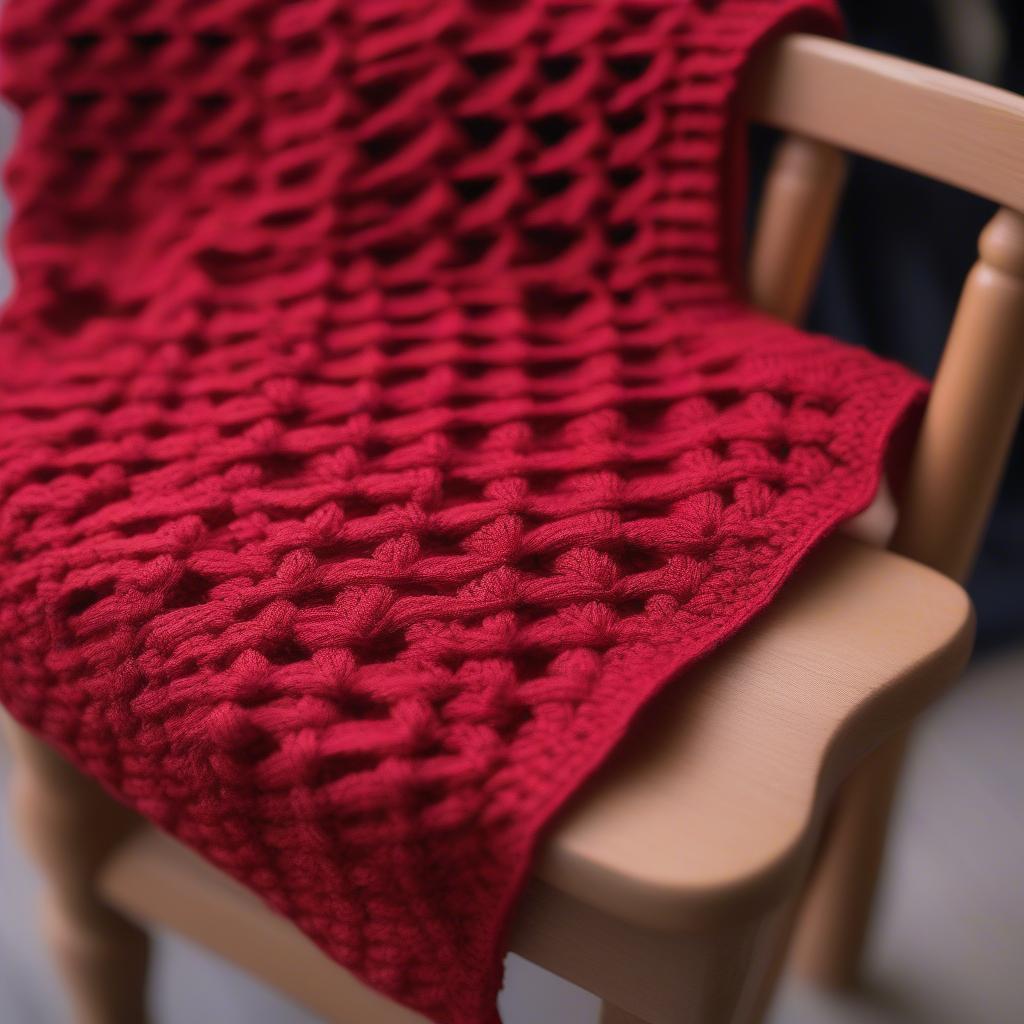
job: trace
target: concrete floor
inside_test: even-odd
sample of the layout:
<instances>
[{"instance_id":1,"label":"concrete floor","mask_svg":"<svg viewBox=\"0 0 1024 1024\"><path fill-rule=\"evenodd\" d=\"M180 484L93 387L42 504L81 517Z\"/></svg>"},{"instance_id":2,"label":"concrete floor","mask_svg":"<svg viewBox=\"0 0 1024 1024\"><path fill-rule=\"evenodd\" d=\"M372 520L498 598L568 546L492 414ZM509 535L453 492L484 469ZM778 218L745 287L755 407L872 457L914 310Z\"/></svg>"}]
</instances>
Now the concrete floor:
<instances>
[{"instance_id":1,"label":"concrete floor","mask_svg":"<svg viewBox=\"0 0 1024 1024\"><path fill-rule=\"evenodd\" d=\"M865 993L838 1001L788 981L780 993L769 1024L1017 1024L1024 1014L1024 648L978 661L957 689L929 713L921 727L901 805ZM162 936L158 947L154 999L158 1024L314 1024L314 1018L277 997L243 974L178 940ZM13 842L0 795L0 1024L67 1024L61 995L37 938L32 904L36 880ZM594 1024L598 1012L595 999L513 956L502 1004L506 1024ZM0 784L8 769L0 750Z\"/></svg>"}]
</instances>

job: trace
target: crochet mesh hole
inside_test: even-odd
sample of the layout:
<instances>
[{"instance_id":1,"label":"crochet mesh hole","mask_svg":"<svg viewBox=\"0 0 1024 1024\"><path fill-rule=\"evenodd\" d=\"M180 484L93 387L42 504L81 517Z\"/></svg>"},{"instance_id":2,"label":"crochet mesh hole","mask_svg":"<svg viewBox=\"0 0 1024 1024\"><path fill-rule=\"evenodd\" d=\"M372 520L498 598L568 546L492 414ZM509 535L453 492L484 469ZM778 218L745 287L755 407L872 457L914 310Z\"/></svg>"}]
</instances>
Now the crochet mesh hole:
<instances>
[{"instance_id":1,"label":"crochet mesh hole","mask_svg":"<svg viewBox=\"0 0 1024 1024\"><path fill-rule=\"evenodd\" d=\"M154 31L150 32L133 34L129 36L129 40L134 48L147 59L154 57L159 50L169 42L170 36L167 32Z\"/></svg>"},{"instance_id":2,"label":"crochet mesh hole","mask_svg":"<svg viewBox=\"0 0 1024 1024\"><path fill-rule=\"evenodd\" d=\"M452 247L452 262L455 267L469 267L485 262L491 248L495 245L497 240L495 235L479 232L475 234L462 236L454 240Z\"/></svg>"},{"instance_id":3,"label":"crochet mesh hole","mask_svg":"<svg viewBox=\"0 0 1024 1024\"><path fill-rule=\"evenodd\" d=\"M422 380L425 375L425 370L420 367L409 367L405 368L392 368L384 370L378 378L383 386L401 386Z\"/></svg>"},{"instance_id":4,"label":"crochet mesh hole","mask_svg":"<svg viewBox=\"0 0 1024 1024\"><path fill-rule=\"evenodd\" d=\"M467 360L460 360L455 364L457 369L460 381L471 382L482 380L492 371L492 367L485 362L474 362Z\"/></svg>"},{"instance_id":5,"label":"crochet mesh hole","mask_svg":"<svg viewBox=\"0 0 1024 1024\"><path fill-rule=\"evenodd\" d=\"M735 493L732 485L724 484L712 488L710 493L716 494L721 499L723 509L727 508L735 503Z\"/></svg>"},{"instance_id":6,"label":"crochet mesh hole","mask_svg":"<svg viewBox=\"0 0 1024 1024\"><path fill-rule=\"evenodd\" d=\"M254 738L243 745L232 750L230 754L232 760L238 763L256 764L265 760L278 752L279 748L277 741L271 734L264 733Z\"/></svg>"},{"instance_id":7,"label":"crochet mesh hole","mask_svg":"<svg viewBox=\"0 0 1024 1024\"><path fill-rule=\"evenodd\" d=\"M214 31L201 31L196 33L193 37L195 44L211 55L215 55L228 48L232 41L232 37L228 35Z\"/></svg>"},{"instance_id":8,"label":"crochet mesh hole","mask_svg":"<svg viewBox=\"0 0 1024 1024\"><path fill-rule=\"evenodd\" d=\"M606 122L611 132L620 135L626 135L638 129L645 122L645 116L642 111L633 109L606 114Z\"/></svg>"},{"instance_id":9,"label":"crochet mesh hole","mask_svg":"<svg viewBox=\"0 0 1024 1024\"><path fill-rule=\"evenodd\" d=\"M460 476L451 475L447 477L444 483L443 494L444 502L453 505L460 505L466 503L476 502L484 500L484 482Z\"/></svg>"},{"instance_id":10,"label":"crochet mesh hole","mask_svg":"<svg viewBox=\"0 0 1024 1024\"><path fill-rule=\"evenodd\" d=\"M89 445L95 442L98 436L94 427L83 427L74 431L69 435L68 439L71 445L78 447Z\"/></svg>"},{"instance_id":11,"label":"crochet mesh hole","mask_svg":"<svg viewBox=\"0 0 1024 1024\"><path fill-rule=\"evenodd\" d=\"M571 292L548 285L530 285L524 292L523 299L526 311L530 317L539 319L552 318L564 318L576 311L587 299L587 294L579 292Z\"/></svg>"},{"instance_id":12,"label":"crochet mesh hole","mask_svg":"<svg viewBox=\"0 0 1024 1024\"><path fill-rule=\"evenodd\" d=\"M130 520L120 525L119 529L121 534L126 537L135 537L153 533L162 526L165 520L157 517L149 517Z\"/></svg>"},{"instance_id":13,"label":"crochet mesh hole","mask_svg":"<svg viewBox=\"0 0 1024 1024\"><path fill-rule=\"evenodd\" d=\"M576 122L562 115L551 114L529 121L530 127L541 143L546 146L555 146L562 142L577 126Z\"/></svg>"},{"instance_id":14,"label":"crochet mesh hole","mask_svg":"<svg viewBox=\"0 0 1024 1024\"><path fill-rule=\"evenodd\" d=\"M625 81L633 81L639 79L651 68L651 58L645 54L629 54L609 58L607 62L609 69L619 78Z\"/></svg>"},{"instance_id":15,"label":"crochet mesh hole","mask_svg":"<svg viewBox=\"0 0 1024 1024\"><path fill-rule=\"evenodd\" d=\"M638 181L642 177L642 173L641 169L635 166L628 165L610 169L607 173L610 183L618 190L623 190L627 189Z\"/></svg>"},{"instance_id":16,"label":"crochet mesh hole","mask_svg":"<svg viewBox=\"0 0 1024 1024\"><path fill-rule=\"evenodd\" d=\"M182 346L189 355L196 357L206 354L209 350L210 344L206 338L198 334L189 335L182 339Z\"/></svg>"},{"instance_id":17,"label":"crochet mesh hole","mask_svg":"<svg viewBox=\"0 0 1024 1024\"><path fill-rule=\"evenodd\" d=\"M550 575L552 558L542 553L526 553L515 558L515 566L524 573L541 577Z\"/></svg>"},{"instance_id":18,"label":"crochet mesh hole","mask_svg":"<svg viewBox=\"0 0 1024 1024\"><path fill-rule=\"evenodd\" d=\"M315 208L300 208L272 211L265 214L260 218L261 225L270 230L295 228L309 222L319 214Z\"/></svg>"},{"instance_id":19,"label":"crochet mesh hole","mask_svg":"<svg viewBox=\"0 0 1024 1024\"><path fill-rule=\"evenodd\" d=\"M628 481L644 479L659 475L665 472L666 466L665 459L655 458L645 460L624 456L620 459L614 461L617 475L624 481Z\"/></svg>"},{"instance_id":20,"label":"crochet mesh hole","mask_svg":"<svg viewBox=\"0 0 1024 1024\"><path fill-rule=\"evenodd\" d=\"M40 466L31 471L26 478L31 482L38 484L47 484L63 474L64 470L55 466Z\"/></svg>"},{"instance_id":21,"label":"crochet mesh hole","mask_svg":"<svg viewBox=\"0 0 1024 1024\"><path fill-rule=\"evenodd\" d=\"M478 78L484 80L502 71L508 67L510 60L505 54L494 52L489 53L478 53L464 55L462 59L465 66Z\"/></svg>"},{"instance_id":22,"label":"crochet mesh hole","mask_svg":"<svg viewBox=\"0 0 1024 1024\"><path fill-rule=\"evenodd\" d=\"M496 177L489 176L485 177L456 179L451 183L462 202L470 203L486 196L493 188L497 181Z\"/></svg>"},{"instance_id":23,"label":"crochet mesh hole","mask_svg":"<svg viewBox=\"0 0 1024 1024\"><path fill-rule=\"evenodd\" d=\"M629 428L638 431L646 431L658 427L672 403L669 399L643 399L626 401L622 407Z\"/></svg>"},{"instance_id":24,"label":"crochet mesh hole","mask_svg":"<svg viewBox=\"0 0 1024 1024\"><path fill-rule=\"evenodd\" d=\"M65 40L65 44L69 50L73 50L75 57L86 57L92 49L94 49L100 39L99 35L95 33L74 33L67 36Z\"/></svg>"},{"instance_id":25,"label":"crochet mesh hole","mask_svg":"<svg viewBox=\"0 0 1024 1024\"><path fill-rule=\"evenodd\" d=\"M369 637L354 645L359 653L359 659L361 663L366 664L387 663L395 660L407 647L407 642L403 631L395 631L386 634Z\"/></svg>"},{"instance_id":26,"label":"crochet mesh hole","mask_svg":"<svg viewBox=\"0 0 1024 1024\"><path fill-rule=\"evenodd\" d=\"M130 111L131 116L141 122L149 118L156 116L160 106L164 104L167 98L163 93L152 91L136 92L129 94L126 98Z\"/></svg>"},{"instance_id":27,"label":"crochet mesh hole","mask_svg":"<svg viewBox=\"0 0 1024 1024\"><path fill-rule=\"evenodd\" d=\"M632 27L642 29L652 25L657 17L663 13L663 8L658 5L644 3L626 2L621 5L619 15Z\"/></svg>"},{"instance_id":28,"label":"crochet mesh hole","mask_svg":"<svg viewBox=\"0 0 1024 1024\"><path fill-rule=\"evenodd\" d=\"M333 604L335 592L323 587L308 587L293 595L291 599L297 608L302 609L327 607Z\"/></svg>"},{"instance_id":29,"label":"crochet mesh hole","mask_svg":"<svg viewBox=\"0 0 1024 1024\"><path fill-rule=\"evenodd\" d=\"M563 472L540 469L533 469L527 465L524 471L530 482L530 493L537 495L547 495L558 491L563 483L564 477Z\"/></svg>"},{"instance_id":30,"label":"crochet mesh hole","mask_svg":"<svg viewBox=\"0 0 1024 1024\"><path fill-rule=\"evenodd\" d=\"M316 766L314 786L327 785L341 779L352 779L354 775L374 773L380 766L381 753L375 751L364 753L333 754L322 757Z\"/></svg>"},{"instance_id":31,"label":"crochet mesh hole","mask_svg":"<svg viewBox=\"0 0 1024 1024\"><path fill-rule=\"evenodd\" d=\"M366 139L361 142L361 148L368 162L372 165L384 162L394 156L411 143L414 137L411 133L391 130Z\"/></svg>"},{"instance_id":32,"label":"crochet mesh hole","mask_svg":"<svg viewBox=\"0 0 1024 1024\"><path fill-rule=\"evenodd\" d=\"M605 234L609 244L615 247L623 246L634 240L637 234L638 229L636 224L632 222L608 225L605 230Z\"/></svg>"},{"instance_id":33,"label":"crochet mesh hole","mask_svg":"<svg viewBox=\"0 0 1024 1024\"><path fill-rule=\"evenodd\" d=\"M102 101L103 97L101 93L93 91L80 91L67 94L64 98L69 125L73 129L79 126L81 122L88 118L95 107Z\"/></svg>"},{"instance_id":34,"label":"crochet mesh hole","mask_svg":"<svg viewBox=\"0 0 1024 1024\"><path fill-rule=\"evenodd\" d=\"M632 345L625 345L616 353L625 365L638 368L648 366L657 359L662 353L661 349L653 346L643 347Z\"/></svg>"},{"instance_id":35,"label":"crochet mesh hole","mask_svg":"<svg viewBox=\"0 0 1024 1024\"><path fill-rule=\"evenodd\" d=\"M644 595L635 597L625 598L621 598L616 601L616 610L620 616L625 617L644 615L646 611L646 605L651 595Z\"/></svg>"},{"instance_id":36,"label":"crochet mesh hole","mask_svg":"<svg viewBox=\"0 0 1024 1024\"><path fill-rule=\"evenodd\" d=\"M319 171L319 163L314 160L308 160L294 165L281 171L276 178L282 188L288 189L303 185L313 180Z\"/></svg>"},{"instance_id":37,"label":"crochet mesh hole","mask_svg":"<svg viewBox=\"0 0 1024 1024\"><path fill-rule=\"evenodd\" d=\"M436 530L427 530L420 537L420 541L422 554L426 557L461 555L465 553L464 541L465 533L453 534L443 533Z\"/></svg>"},{"instance_id":38,"label":"crochet mesh hole","mask_svg":"<svg viewBox=\"0 0 1024 1024\"><path fill-rule=\"evenodd\" d=\"M389 106L403 91L411 83L408 74L396 73L396 74L379 78L373 81L360 85L358 89L358 95L368 108L375 109Z\"/></svg>"},{"instance_id":39,"label":"crochet mesh hole","mask_svg":"<svg viewBox=\"0 0 1024 1024\"><path fill-rule=\"evenodd\" d=\"M263 472L264 483L294 478L300 475L306 460L300 455L289 453L270 453L259 458L259 464Z\"/></svg>"},{"instance_id":40,"label":"crochet mesh hole","mask_svg":"<svg viewBox=\"0 0 1024 1024\"><path fill-rule=\"evenodd\" d=\"M542 73L549 82L558 82L570 78L574 72L578 70L581 65L581 59L567 53L541 58L538 63Z\"/></svg>"},{"instance_id":41,"label":"crochet mesh hole","mask_svg":"<svg viewBox=\"0 0 1024 1024\"><path fill-rule=\"evenodd\" d=\"M459 409L476 408L481 404L481 400L479 396L474 394L453 394L447 399L448 408Z\"/></svg>"},{"instance_id":42,"label":"crochet mesh hole","mask_svg":"<svg viewBox=\"0 0 1024 1024\"><path fill-rule=\"evenodd\" d=\"M261 270L268 254L265 250L259 251L235 252L211 246L198 251L194 257L197 267L214 282L227 285L246 281Z\"/></svg>"},{"instance_id":43,"label":"crochet mesh hole","mask_svg":"<svg viewBox=\"0 0 1024 1024\"><path fill-rule=\"evenodd\" d=\"M710 389L704 392L704 397L714 404L718 412L722 412L742 401L743 396L737 391L733 389Z\"/></svg>"},{"instance_id":44,"label":"crochet mesh hole","mask_svg":"<svg viewBox=\"0 0 1024 1024\"><path fill-rule=\"evenodd\" d=\"M360 519L373 517L378 512L380 507L379 503L362 494L352 494L342 497L342 505L344 513L346 519Z\"/></svg>"},{"instance_id":45,"label":"crochet mesh hole","mask_svg":"<svg viewBox=\"0 0 1024 1024\"><path fill-rule=\"evenodd\" d=\"M314 31L310 30L299 34L292 34L287 39L282 41L290 60L314 60L322 53L323 45L319 35Z\"/></svg>"},{"instance_id":46,"label":"crochet mesh hole","mask_svg":"<svg viewBox=\"0 0 1024 1024\"><path fill-rule=\"evenodd\" d=\"M485 14L496 14L513 13L521 9L522 5L522 0L471 0L471 5Z\"/></svg>"},{"instance_id":47,"label":"crochet mesh hole","mask_svg":"<svg viewBox=\"0 0 1024 1024\"><path fill-rule=\"evenodd\" d=\"M79 616L101 600L114 594L115 585L113 581L109 581L89 587L75 588L66 595L63 600L63 613L69 617Z\"/></svg>"},{"instance_id":48,"label":"crochet mesh hole","mask_svg":"<svg viewBox=\"0 0 1024 1024\"><path fill-rule=\"evenodd\" d=\"M665 564L665 558L653 549L623 541L615 546L615 561L625 575L631 575L653 571L663 568Z\"/></svg>"},{"instance_id":49,"label":"crochet mesh hole","mask_svg":"<svg viewBox=\"0 0 1024 1024\"><path fill-rule=\"evenodd\" d=\"M535 356L533 360L525 364L523 371L529 379L548 380L554 376L563 376L569 373L579 365L579 361L575 359L569 359L559 358L560 353L552 352L550 357L542 353Z\"/></svg>"},{"instance_id":50,"label":"crochet mesh hole","mask_svg":"<svg viewBox=\"0 0 1024 1024\"><path fill-rule=\"evenodd\" d=\"M271 664L280 665L288 665L307 660L310 655L310 651L294 637L288 637L267 645L263 652Z\"/></svg>"},{"instance_id":51,"label":"crochet mesh hole","mask_svg":"<svg viewBox=\"0 0 1024 1024\"><path fill-rule=\"evenodd\" d=\"M391 708L389 704L376 698L372 691L359 689L346 690L335 701L346 717L356 720L385 721L391 717Z\"/></svg>"},{"instance_id":52,"label":"crochet mesh hole","mask_svg":"<svg viewBox=\"0 0 1024 1024\"><path fill-rule=\"evenodd\" d=\"M571 173L564 171L556 171L543 174L531 175L528 180L531 187L539 198L550 198L564 193L573 183L575 179Z\"/></svg>"},{"instance_id":53,"label":"crochet mesh hole","mask_svg":"<svg viewBox=\"0 0 1024 1024\"><path fill-rule=\"evenodd\" d=\"M734 369L736 364L736 357L726 357L703 361L699 364L702 372L706 376L712 376L724 374Z\"/></svg>"},{"instance_id":54,"label":"crochet mesh hole","mask_svg":"<svg viewBox=\"0 0 1024 1024\"><path fill-rule=\"evenodd\" d=\"M522 683L541 678L547 675L553 657L551 651L538 648L528 648L516 652L515 663L517 680Z\"/></svg>"},{"instance_id":55,"label":"crochet mesh hole","mask_svg":"<svg viewBox=\"0 0 1024 1024\"><path fill-rule=\"evenodd\" d=\"M490 147L506 128L505 122L496 117L482 115L460 118L460 124L467 137L472 143L481 148Z\"/></svg>"},{"instance_id":56,"label":"crochet mesh hole","mask_svg":"<svg viewBox=\"0 0 1024 1024\"><path fill-rule=\"evenodd\" d=\"M76 510L77 518L87 518L95 515L111 505L129 498L130 490L127 483L104 492L98 491L93 491L84 498Z\"/></svg>"},{"instance_id":57,"label":"crochet mesh hole","mask_svg":"<svg viewBox=\"0 0 1024 1024\"><path fill-rule=\"evenodd\" d=\"M235 515L230 503L202 510L200 514L203 523L211 532L215 532L227 526L235 521Z\"/></svg>"},{"instance_id":58,"label":"crochet mesh hole","mask_svg":"<svg viewBox=\"0 0 1024 1024\"><path fill-rule=\"evenodd\" d=\"M322 563L327 564L338 562L353 557L365 557L368 553L363 545L359 545L350 541L339 541L314 546L310 549ZM347 515L346 518L356 518Z\"/></svg>"},{"instance_id":59,"label":"crochet mesh hole","mask_svg":"<svg viewBox=\"0 0 1024 1024\"><path fill-rule=\"evenodd\" d=\"M88 322L103 315L110 315L112 305L109 295L100 286L75 289L66 286L59 293L59 297L42 311L42 316L48 327L58 334L68 336L76 333ZM47 409L47 415L53 414Z\"/></svg>"},{"instance_id":60,"label":"crochet mesh hole","mask_svg":"<svg viewBox=\"0 0 1024 1024\"><path fill-rule=\"evenodd\" d=\"M450 426L446 432L454 445L467 451L474 451L488 435L490 428L483 425L467 423Z\"/></svg>"},{"instance_id":61,"label":"crochet mesh hole","mask_svg":"<svg viewBox=\"0 0 1024 1024\"><path fill-rule=\"evenodd\" d=\"M164 609L169 610L195 606L201 604L207 599L212 582L202 575L191 570L185 570L182 574L177 583L167 590L164 599Z\"/></svg>"}]
</instances>

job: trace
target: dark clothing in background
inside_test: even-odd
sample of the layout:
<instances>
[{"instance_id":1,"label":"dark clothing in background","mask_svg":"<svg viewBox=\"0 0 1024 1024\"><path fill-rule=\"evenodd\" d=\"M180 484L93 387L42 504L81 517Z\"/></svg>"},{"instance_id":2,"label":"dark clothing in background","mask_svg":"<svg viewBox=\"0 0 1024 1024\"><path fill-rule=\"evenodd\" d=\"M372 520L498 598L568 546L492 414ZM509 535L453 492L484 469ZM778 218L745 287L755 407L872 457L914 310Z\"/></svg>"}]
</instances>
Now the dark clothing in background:
<instances>
[{"instance_id":1,"label":"dark clothing in background","mask_svg":"<svg viewBox=\"0 0 1024 1024\"><path fill-rule=\"evenodd\" d=\"M978 234L994 211L993 204L925 179L868 160L854 159L834 241L825 263L821 286L810 316L811 327L871 348L930 376L936 367L964 277L975 259ZM990 645L1024 637L1024 443L1019 429L1006 478L970 588L979 612L980 643ZM930 0L848 0L843 6L852 42L956 72L937 3ZM1024 92L1024 2L1005 0L996 5L1006 40L1005 56L992 84Z\"/></svg>"}]
</instances>

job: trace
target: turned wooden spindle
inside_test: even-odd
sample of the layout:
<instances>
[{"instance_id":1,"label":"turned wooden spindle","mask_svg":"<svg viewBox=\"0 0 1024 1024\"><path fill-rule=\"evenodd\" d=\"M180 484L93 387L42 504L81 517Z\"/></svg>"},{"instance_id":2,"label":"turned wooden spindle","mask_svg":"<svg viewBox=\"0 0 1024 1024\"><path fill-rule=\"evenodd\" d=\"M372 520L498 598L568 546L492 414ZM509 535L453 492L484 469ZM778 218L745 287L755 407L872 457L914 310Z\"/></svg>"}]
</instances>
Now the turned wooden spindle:
<instances>
[{"instance_id":1,"label":"turned wooden spindle","mask_svg":"<svg viewBox=\"0 0 1024 1024\"><path fill-rule=\"evenodd\" d=\"M750 253L748 283L751 303L759 308L790 323L797 323L802 320L817 280L822 259L846 176L846 157L841 151L823 142L793 134L784 137L776 147L766 179Z\"/></svg>"},{"instance_id":2,"label":"turned wooden spindle","mask_svg":"<svg viewBox=\"0 0 1024 1024\"><path fill-rule=\"evenodd\" d=\"M133 816L52 749L5 716L6 733L15 759L11 794L16 828L44 877L42 928L69 994L74 1024L145 1024L145 986L149 949L147 934L102 901L97 891L96 878L108 855L133 827Z\"/></svg>"},{"instance_id":3,"label":"turned wooden spindle","mask_svg":"<svg viewBox=\"0 0 1024 1024\"><path fill-rule=\"evenodd\" d=\"M986 525L1024 401L1024 215L1006 208L998 212L979 237L979 258L966 281L926 411L900 507L900 515L892 548L962 581L970 571ZM860 766L841 791L808 896L794 953L795 962L802 973L826 987L845 988L857 982L883 860L891 810L908 743L906 733L885 743Z\"/></svg>"}]
</instances>

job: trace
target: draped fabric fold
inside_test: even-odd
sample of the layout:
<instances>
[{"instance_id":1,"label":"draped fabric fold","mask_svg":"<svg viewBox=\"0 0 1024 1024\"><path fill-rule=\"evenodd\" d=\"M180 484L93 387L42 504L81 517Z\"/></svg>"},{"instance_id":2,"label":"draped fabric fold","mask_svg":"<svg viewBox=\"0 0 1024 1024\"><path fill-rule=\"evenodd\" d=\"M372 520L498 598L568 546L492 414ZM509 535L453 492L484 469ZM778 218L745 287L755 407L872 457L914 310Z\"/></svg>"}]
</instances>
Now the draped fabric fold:
<instances>
[{"instance_id":1,"label":"draped fabric fold","mask_svg":"<svg viewBox=\"0 0 1024 1024\"><path fill-rule=\"evenodd\" d=\"M494 1023L505 929L543 828L613 747L643 703L763 608L815 541L871 501L892 431L924 392L916 377L865 352L779 324L745 306L737 266L744 159L731 100L752 48L783 27L837 31L827 0L37 0L9 0L3 11L0 79L22 120L7 179L15 211L9 246L18 284L0 326L0 697L9 710L132 807L252 888L358 977L441 1024Z\"/></svg>"}]
</instances>

